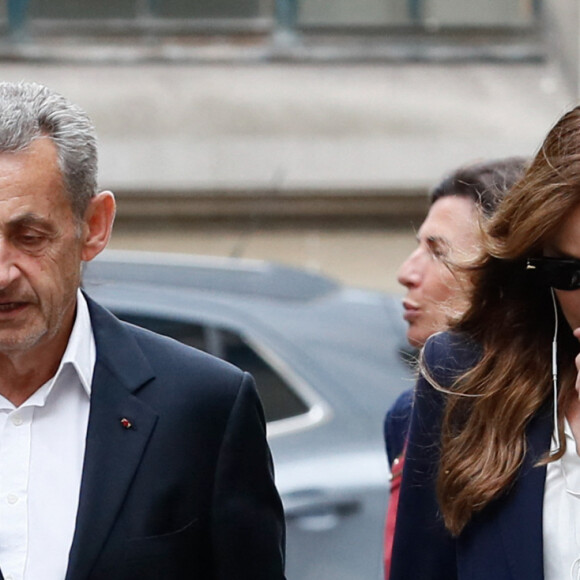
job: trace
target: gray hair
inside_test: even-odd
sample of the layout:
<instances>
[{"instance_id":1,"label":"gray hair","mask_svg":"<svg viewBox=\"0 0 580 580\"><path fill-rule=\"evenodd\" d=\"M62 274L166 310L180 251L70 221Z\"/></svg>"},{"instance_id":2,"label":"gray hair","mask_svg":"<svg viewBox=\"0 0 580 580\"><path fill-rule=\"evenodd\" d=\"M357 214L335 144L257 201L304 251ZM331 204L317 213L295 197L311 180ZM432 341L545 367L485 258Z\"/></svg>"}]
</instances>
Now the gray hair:
<instances>
[{"instance_id":1,"label":"gray hair","mask_svg":"<svg viewBox=\"0 0 580 580\"><path fill-rule=\"evenodd\" d=\"M1 82L0 87L0 152L16 152L24 150L35 140L41 137L49 137L56 146L59 166L62 176L65 192L69 199L76 219L82 219L90 200L97 192L97 146L94 126L85 112L62 96L39 84L26 82L16 83Z\"/></svg>"}]
</instances>

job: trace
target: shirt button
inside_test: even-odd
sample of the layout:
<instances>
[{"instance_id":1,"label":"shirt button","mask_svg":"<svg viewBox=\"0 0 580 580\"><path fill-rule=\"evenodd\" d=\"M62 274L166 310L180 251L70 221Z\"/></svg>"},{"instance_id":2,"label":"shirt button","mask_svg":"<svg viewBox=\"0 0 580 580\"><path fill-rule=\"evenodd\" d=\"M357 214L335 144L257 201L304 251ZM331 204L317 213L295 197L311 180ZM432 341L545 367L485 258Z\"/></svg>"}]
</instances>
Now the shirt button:
<instances>
[{"instance_id":1,"label":"shirt button","mask_svg":"<svg viewBox=\"0 0 580 580\"><path fill-rule=\"evenodd\" d=\"M18 502L18 496L14 494L9 494L7 497L7 499L8 503L13 505L14 504Z\"/></svg>"},{"instance_id":2,"label":"shirt button","mask_svg":"<svg viewBox=\"0 0 580 580\"><path fill-rule=\"evenodd\" d=\"M23 420L21 416L20 415L16 415L12 417L12 422L14 426L20 426L23 424Z\"/></svg>"}]
</instances>

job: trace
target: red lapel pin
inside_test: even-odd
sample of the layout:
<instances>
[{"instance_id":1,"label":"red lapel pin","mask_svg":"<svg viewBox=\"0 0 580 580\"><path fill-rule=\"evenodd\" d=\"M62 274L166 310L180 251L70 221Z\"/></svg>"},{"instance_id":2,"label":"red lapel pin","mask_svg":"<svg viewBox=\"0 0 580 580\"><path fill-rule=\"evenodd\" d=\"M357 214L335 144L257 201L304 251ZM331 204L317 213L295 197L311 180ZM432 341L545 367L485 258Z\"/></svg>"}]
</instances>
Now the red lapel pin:
<instances>
[{"instance_id":1,"label":"red lapel pin","mask_svg":"<svg viewBox=\"0 0 580 580\"><path fill-rule=\"evenodd\" d=\"M126 429L131 429L133 426L132 422L128 419L126 418L122 418L120 422L122 426Z\"/></svg>"}]
</instances>

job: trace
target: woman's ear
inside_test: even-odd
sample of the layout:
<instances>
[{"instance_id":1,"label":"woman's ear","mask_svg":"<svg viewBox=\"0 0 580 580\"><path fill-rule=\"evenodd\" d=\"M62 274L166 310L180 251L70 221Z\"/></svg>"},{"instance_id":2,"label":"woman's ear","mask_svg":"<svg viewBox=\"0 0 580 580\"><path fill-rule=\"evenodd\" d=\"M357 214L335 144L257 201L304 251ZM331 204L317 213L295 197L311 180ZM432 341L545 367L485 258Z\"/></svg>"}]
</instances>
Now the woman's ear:
<instances>
[{"instance_id":1,"label":"woman's ear","mask_svg":"<svg viewBox=\"0 0 580 580\"><path fill-rule=\"evenodd\" d=\"M109 191L105 191L98 194L91 199L88 207L85 213L83 224L81 260L86 261L90 261L100 253L106 246L110 237L115 216L116 206L114 195Z\"/></svg>"}]
</instances>

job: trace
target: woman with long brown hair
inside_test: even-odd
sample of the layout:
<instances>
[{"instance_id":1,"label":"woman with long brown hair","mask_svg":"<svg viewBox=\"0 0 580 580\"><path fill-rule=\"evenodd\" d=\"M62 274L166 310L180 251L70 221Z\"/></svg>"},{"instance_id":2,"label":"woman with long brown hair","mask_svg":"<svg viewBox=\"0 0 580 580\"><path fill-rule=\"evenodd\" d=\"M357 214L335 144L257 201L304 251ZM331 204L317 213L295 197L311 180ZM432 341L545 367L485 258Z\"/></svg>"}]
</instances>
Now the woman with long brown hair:
<instances>
[{"instance_id":1,"label":"woman with long brown hair","mask_svg":"<svg viewBox=\"0 0 580 580\"><path fill-rule=\"evenodd\" d=\"M550 133L522 179L517 182L488 224L482 255L472 267L473 289L469 308L449 333L441 333L428 341L423 353L423 372L417 386L394 541L391 580L563 580L580 578L580 425L579 379L580 349L580 106L563 116Z\"/></svg>"}]
</instances>

